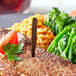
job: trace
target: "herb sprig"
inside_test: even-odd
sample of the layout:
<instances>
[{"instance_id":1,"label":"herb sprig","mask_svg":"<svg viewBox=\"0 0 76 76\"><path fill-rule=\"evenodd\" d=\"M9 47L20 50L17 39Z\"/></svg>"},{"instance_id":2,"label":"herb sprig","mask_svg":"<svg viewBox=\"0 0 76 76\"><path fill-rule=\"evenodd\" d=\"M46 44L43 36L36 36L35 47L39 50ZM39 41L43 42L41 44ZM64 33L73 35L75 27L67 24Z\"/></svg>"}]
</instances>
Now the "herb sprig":
<instances>
[{"instance_id":1,"label":"herb sprig","mask_svg":"<svg viewBox=\"0 0 76 76\"><path fill-rule=\"evenodd\" d=\"M22 53L24 51L22 51L24 44L22 43L17 44L19 45L13 44L11 46L11 43L9 43L7 44L2 47L4 52L5 52L4 56L7 55L8 59L11 61L15 60L16 61L21 61L22 59L15 54Z\"/></svg>"}]
</instances>

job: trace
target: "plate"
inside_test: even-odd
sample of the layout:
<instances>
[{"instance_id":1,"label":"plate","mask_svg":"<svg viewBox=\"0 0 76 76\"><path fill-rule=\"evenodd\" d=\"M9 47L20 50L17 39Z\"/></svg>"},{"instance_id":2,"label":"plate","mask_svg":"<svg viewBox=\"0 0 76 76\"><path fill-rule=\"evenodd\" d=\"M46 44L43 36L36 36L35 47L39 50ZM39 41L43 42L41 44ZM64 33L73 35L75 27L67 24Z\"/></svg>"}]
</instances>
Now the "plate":
<instances>
[{"instance_id":1,"label":"plate","mask_svg":"<svg viewBox=\"0 0 76 76\"><path fill-rule=\"evenodd\" d=\"M17 22L21 22L24 18L28 18L30 16L35 14L24 14L18 13L20 14L10 14L0 15L0 27L7 28L11 26L15 23Z\"/></svg>"}]
</instances>

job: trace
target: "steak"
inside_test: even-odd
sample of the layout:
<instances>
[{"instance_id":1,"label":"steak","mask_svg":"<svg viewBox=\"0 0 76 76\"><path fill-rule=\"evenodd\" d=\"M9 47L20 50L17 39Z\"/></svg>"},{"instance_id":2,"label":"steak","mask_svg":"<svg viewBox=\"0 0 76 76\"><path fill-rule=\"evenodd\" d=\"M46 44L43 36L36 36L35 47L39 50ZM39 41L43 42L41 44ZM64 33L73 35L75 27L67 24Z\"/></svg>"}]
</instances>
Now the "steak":
<instances>
[{"instance_id":1,"label":"steak","mask_svg":"<svg viewBox=\"0 0 76 76\"><path fill-rule=\"evenodd\" d=\"M22 58L22 61L17 62L13 61L10 61L7 57L6 55L4 58L0 59L0 76L76 76L76 65L71 63L70 61L65 60L58 56L50 53L43 49L37 46L35 52L36 56L35 54L35 57L32 57L31 51L32 53L31 44L31 43L29 39L27 39L27 37L25 35L18 33L18 39L19 43L24 43L23 52L24 53L18 54L17 55ZM10 31L8 31L5 29L0 28L0 38L5 35L5 34L9 32Z\"/></svg>"}]
</instances>

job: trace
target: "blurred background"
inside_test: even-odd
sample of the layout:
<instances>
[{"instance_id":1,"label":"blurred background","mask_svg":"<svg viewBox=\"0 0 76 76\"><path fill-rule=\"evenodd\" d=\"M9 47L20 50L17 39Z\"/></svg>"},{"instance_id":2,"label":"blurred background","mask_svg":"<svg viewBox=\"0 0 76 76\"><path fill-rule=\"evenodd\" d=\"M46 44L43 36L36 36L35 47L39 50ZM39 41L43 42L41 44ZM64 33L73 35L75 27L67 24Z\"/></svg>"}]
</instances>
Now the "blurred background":
<instances>
[{"instance_id":1,"label":"blurred background","mask_svg":"<svg viewBox=\"0 0 76 76\"><path fill-rule=\"evenodd\" d=\"M48 13L49 9L50 11L52 7L58 7L60 10L68 12L72 12L71 11L76 9L76 0L0 0L0 14L11 13L26 13L24 14L29 13L40 13L44 14Z\"/></svg>"},{"instance_id":2,"label":"blurred background","mask_svg":"<svg viewBox=\"0 0 76 76\"><path fill-rule=\"evenodd\" d=\"M6 28L12 26L13 24L17 22L21 22L24 18L27 18L32 15L40 13L38 14L47 14L52 7L56 7L59 8L60 11L64 11L68 13L74 10L76 10L76 0L0 0L0 26L4 28Z\"/></svg>"},{"instance_id":3,"label":"blurred background","mask_svg":"<svg viewBox=\"0 0 76 76\"><path fill-rule=\"evenodd\" d=\"M30 10L31 12L40 13L38 12L43 13L48 13L49 9L50 11L52 7L57 7L62 11L71 12L71 11L76 9L76 0L32 0L31 3Z\"/></svg>"}]
</instances>

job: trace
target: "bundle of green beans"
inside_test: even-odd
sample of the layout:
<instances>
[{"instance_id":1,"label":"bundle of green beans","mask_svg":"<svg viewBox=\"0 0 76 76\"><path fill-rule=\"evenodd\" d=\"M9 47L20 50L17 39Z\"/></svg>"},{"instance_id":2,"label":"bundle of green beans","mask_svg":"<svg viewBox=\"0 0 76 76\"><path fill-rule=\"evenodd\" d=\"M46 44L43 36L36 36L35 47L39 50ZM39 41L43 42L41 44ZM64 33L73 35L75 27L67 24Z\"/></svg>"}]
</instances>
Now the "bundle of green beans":
<instances>
[{"instance_id":1,"label":"bundle of green beans","mask_svg":"<svg viewBox=\"0 0 76 76\"><path fill-rule=\"evenodd\" d=\"M62 57L63 58L67 60L71 61L71 62L76 64L76 22L74 22L74 23L67 26L58 34L52 42L47 50L47 51Z\"/></svg>"}]
</instances>

